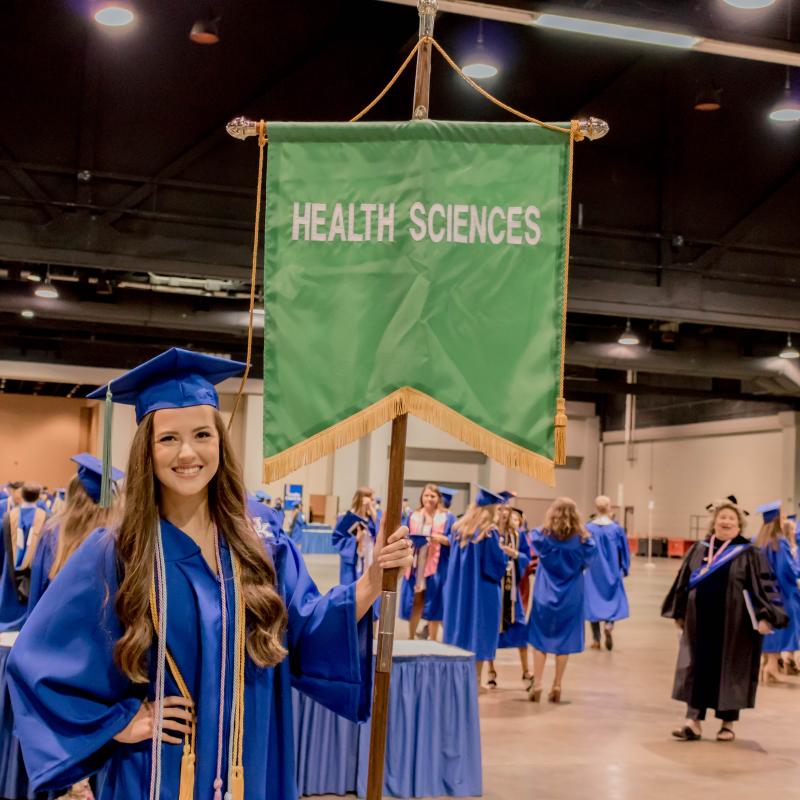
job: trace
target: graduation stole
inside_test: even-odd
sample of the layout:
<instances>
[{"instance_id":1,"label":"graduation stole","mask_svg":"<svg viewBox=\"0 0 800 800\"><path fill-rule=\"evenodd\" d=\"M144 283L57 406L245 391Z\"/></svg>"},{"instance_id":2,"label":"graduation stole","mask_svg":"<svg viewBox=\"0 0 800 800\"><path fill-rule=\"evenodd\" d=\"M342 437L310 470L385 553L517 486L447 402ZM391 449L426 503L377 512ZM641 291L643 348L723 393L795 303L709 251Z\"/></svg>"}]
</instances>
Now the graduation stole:
<instances>
[{"instance_id":1,"label":"graduation stole","mask_svg":"<svg viewBox=\"0 0 800 800\"><path fill-rule=\"evenodd\" d=\"M418 567L418 560L423 548L428 548L424 566L424 577L429 577L436 573L441 553L441 544L437 542L431 542L429 536L424 535L424 513L419 510L412 512L408 522L410 536L426 537L426 544L414 549L412 565L406 568L405 575L406 579L410 579L411 573ZM436 512L432 518L431 534L435 533L443 535L447 522L447 512Z\"/></svg>"},{"instance_id":2,"label":"graduation stole","mask_svg":"<svg viewBox=\"0 0 800 800\"><path fill-rule=\"evenodd\" d=\"M245 650L246 641L245 610L242 596L240 566L236 554L231 550L234 596L234 665L232 719L229 744L228 785L224 800L244 800L243 744L244 726ZM159 643L159 660L156 685L157 702L163 703L164 690L163 679L163 665L165 660L182 696L194 706L187 684L166 645L166 626L167 598L160 522L156 542L156 561L149 599L151 617ZM217 535L215 535L222 610L222 642L218 739L218 760L217 777L214 783L214 800L221 800L221 781L222 733L224 725L224 702L227 637L227 619L225 583ZM189 735L185 734L181 764L178 800L194 800L196 749L196 726L193 712ZM157 709L156 730L153 737L155 754L158 764L154 761L150 797L159 796L160 787L161 712ZM157 613L160 606L162 614ZM155 779L158 785L152 785Z\"/></svg>"},{"instance_id":3,"label":"graduation stole","mask_svg":"<svg viewBox=\"0 0 800 800\"><path fill-rule=\"evenodd\" d=\"M742 543L729 548L727 541L715 555L713 551L714 536L709 544L703 544L709 549L709 553L705 560L707 563L696 569L692 572L688 584L688 590L690 591L706 578L723 566L727 564L740 555L751 546L749 543Z\"/></svg>"},{"instance_id":4,"label":"graduation stole","mask_svg":"<svg viewBox=\"0 0 800 800\"><path fill-rule=\"evenodd\" d=\"M503 588L504 596L508 596L510 604L510 621L512 625L516 622L516 603L518 586L516 566L516 560L509 557L503 581ZM500 544L512 547L514 550L519 551L519 533L509 528L500 534ZM504 620L501 618L501 631L504 630L503 624ZM500 615L504 618L504 613Z\"/></svg>"}]
</instances>

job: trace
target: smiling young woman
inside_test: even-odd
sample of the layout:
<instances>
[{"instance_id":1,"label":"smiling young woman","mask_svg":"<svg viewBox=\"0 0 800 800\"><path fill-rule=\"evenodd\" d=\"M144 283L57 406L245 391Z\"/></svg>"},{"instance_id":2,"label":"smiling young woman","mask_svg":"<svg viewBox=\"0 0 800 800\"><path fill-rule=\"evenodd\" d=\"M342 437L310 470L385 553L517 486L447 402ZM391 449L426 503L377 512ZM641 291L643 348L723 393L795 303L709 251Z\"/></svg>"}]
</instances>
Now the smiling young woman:
<instances>
[{"instance_id":1,"label":"smiling young woman","mask_svg":"<svg viewBox=\"0 0 800 800\"><path fill-rule=\"evenodd\" d=\"M296 796L290 687L296 687L343 716L363 721L369 710L372 645L368 611L380 592L382 569L408 566L412 554L405 527L376 539L373 563L355 583L335 588L321 597L288 536L261 541L247 516L243 477L218 409L214 384L241 371L243 364L173 349L111 383L115 401L136 405L138 426L129 457L124 514L120 526L94 531L57 576L25 625L9 660L9 681L18 733L33 789L57 791L99 771L98 800L158 798L169 800L230 796L234 800L294 800Z\"/></svg>"}]
</instances>

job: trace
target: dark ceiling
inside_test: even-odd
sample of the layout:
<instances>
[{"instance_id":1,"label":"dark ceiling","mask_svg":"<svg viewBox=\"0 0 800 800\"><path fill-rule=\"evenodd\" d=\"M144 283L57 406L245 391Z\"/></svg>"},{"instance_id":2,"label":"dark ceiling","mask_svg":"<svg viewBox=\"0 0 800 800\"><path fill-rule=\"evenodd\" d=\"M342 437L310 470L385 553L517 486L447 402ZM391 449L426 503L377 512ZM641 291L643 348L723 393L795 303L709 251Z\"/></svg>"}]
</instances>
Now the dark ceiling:
<instances>
[{"instance_id":1,"label":"dark ceiling","mask_svg":"<svg viewBox=\"0 0 800 800\"><path fill-rule=\"evenodd\" d=\"M417 17L414 8L373 0L278 3L242 0L210 4L223 10L220 44L204 47L189 42L187 31L209 4L136 0L137 22L130 30L101 29L91 20L89 0L13 0L0 6L0 109L0 357L123 367L174 343L243 357L257 151L254 141L236 142L225 134L225 122L239 114L268 119L347 120L380 90L416 41ZM485 45L500 62L501 74L484 85L510 104L546 120L595 115L610 122L610 135L576 150L569 329L568 397L598 400L609 425L616 424L628 368L638 370L642 408L652 393L671 422L683 413L710 417L770 408L795 408L800 382L773 358L789 331L800 333L800 124L777 126L766 115L781 93L785 72L780 65L595 39L487 20ZM795 25L786 41L787 0L759 12L736 11L719 0L584 0L558 4L515 2L519 8L603 14L796 52L800 51L800 0L795 0ZM498 121L509 117L470 90L437 56L433 61L431 117ZM440 12L434 34L458 61L474 46L478 22L472 17ZM366 119L403 119L411 116L412 70ZM621 362L614 342L630 316L644 341L633 360ZM28 275L49 270L62 296L57 300L34 299ZM721 88L722 109L712 113L693 110L698 90ZM212 284L189 280L164 288L167 277L220 279ZM33 320L20 317L23 308L36 311Z\"/></svg>"}]
</instances>

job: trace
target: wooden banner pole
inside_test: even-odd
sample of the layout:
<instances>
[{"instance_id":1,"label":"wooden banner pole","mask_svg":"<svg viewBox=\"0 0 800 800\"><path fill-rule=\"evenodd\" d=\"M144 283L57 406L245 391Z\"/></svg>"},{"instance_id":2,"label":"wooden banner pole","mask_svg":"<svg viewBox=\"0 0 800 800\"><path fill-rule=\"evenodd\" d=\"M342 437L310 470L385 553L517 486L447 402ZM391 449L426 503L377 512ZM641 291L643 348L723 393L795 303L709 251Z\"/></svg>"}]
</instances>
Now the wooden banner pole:
<instances>
[{"instance_id":1,"label":"wooden banner pole","mask_svg":"<svg viewBox=\"0 0 800 800\"><path fill-rule=\"evenodd\" d=\"M366 800L380 800L383 796L383 784L388 721L388 709L397 600L398 569L385 571L383 575L372 710ZM399 526L401 520L404 479L404 469L408 415L402 414L394 419L392 424L386 513L383 527L387 536ZM417 53L415 88L412 117L417 120L428 119L429 109L431 54L431 43L424 42ZM418 5L420 19L419 38L432 37L438 0L419 0Z\"/></svg>"}]
</instances>

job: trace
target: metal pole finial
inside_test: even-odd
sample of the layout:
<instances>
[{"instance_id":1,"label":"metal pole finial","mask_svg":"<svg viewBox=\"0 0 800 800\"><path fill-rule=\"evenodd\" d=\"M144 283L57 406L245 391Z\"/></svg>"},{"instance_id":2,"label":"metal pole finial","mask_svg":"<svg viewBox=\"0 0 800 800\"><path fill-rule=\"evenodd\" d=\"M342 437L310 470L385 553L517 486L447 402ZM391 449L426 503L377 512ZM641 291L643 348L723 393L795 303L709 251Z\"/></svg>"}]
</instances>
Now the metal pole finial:
<instances>
[{"instance_id":1,"label":"metal pole finial","mask_svg":"<svg viewBox=\"0 0 800 800\"><path fill-rule=\"evenodd\" d=\"M607 135L610 129L609 124L604 120L593 117L579 120L579 129L582 136L592 141L600 139Z\"/></svg>"},{"instance_id":2,"label":"metal pole finial","mask_svg":"<svg viewBox=\"0 0 800 800\"><path fill-rule=\"evenodd\" d=\"M226 130L228 134L234 138L242 140L259 134L257 122L246 117L241 116L233 119L226 126Z\"/></svg>"}]
</instances>

